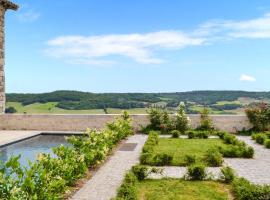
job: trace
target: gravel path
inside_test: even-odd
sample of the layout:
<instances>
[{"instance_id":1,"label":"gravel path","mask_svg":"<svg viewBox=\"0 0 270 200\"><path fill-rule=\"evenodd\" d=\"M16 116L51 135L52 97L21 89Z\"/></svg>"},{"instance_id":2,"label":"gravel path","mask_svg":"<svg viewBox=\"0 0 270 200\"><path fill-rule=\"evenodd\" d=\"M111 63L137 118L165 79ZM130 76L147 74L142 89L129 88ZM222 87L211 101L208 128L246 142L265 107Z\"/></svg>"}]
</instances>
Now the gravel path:
<instances>
[{"instance_id":1,"label":"gravel path","mask_svg":"<svg viewBox=\"0 0 270 200\"><path fill-rule=\"evenodd\" d=\"M160 138L172 138L172 136L170 135L159 135ZM207 138L212 139L217 139L220 137L213 135L211 135ZM180 135L180 137L178 138L184 139L188 139L188 136L186 135Z\"/></svg>"},{"instance_id":2,"label":"gravel path","mask_svg":"<svg viewBox=\"0 0 270 200\"><path fill-rule=\"evenodd\" d=\"M116 196L117 189L118 189L122 182L126 172L135 164L139 163L139 157L142 148L147 138L147 135L136 135L129 137L125 143L137 143L136 148L132 151L125 151L124 144L112 155L109 159L97 172L72 198L74 200L109 200Z\"/></svg>"},{"instance_id":3,"label":"gravel path","mask_svg":"<svg viewBox=\"0 0 270 200\"><path fill-rule=\"evenodd\" d=\"M247 144L253 147L255 151L255 154L254 159L234 159L236 158L230 159L226 158L225 161L226 164L236 170L237 174L241 177L243 177L254 183L259 184L270 184L270 172L269 174L270 166L270 149L266 149L263 145L256 144L252 139L251 141L251 137L245 136L237 136L237 138L243 141Z\"/></svg>"},{"instance_id":4,"label":"gravel path","mask_svg":"<svg viewBox=\"0 0 270 200\"><path fill-rule=\"evenodd\" d=\"M164 167L154 167L158 169L163 169L162 174L153 174L155 173L150 174L148 178L153 179L170 178L183 178L187 172L187 168L185 167L180 167L166 166ZM207 174L209 174L208 177L213 177L211 178L215 179L219 178L220 174L220 168L218 167L211 167L207 168Z\"/></svg>"}]
</instances>

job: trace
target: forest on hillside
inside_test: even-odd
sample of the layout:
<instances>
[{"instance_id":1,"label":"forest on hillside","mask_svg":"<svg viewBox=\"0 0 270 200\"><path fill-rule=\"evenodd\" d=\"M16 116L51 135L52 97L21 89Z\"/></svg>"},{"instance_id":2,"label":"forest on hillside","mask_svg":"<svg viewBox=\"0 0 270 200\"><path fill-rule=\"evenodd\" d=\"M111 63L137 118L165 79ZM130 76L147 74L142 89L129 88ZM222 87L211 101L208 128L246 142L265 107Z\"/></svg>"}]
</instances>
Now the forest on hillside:
<instances>
[{"instance_id":1,"label":"forest on hillside","mask_svg":"<svg viewBox=\"0 0 270 200\"><path fill-rule=\"evenodd\" d=\"M257 92L235 91L196 91L186 92L164 93L94 93L75 91L56 91L51 93L29 94L23 94L13 93L7 94L7 102L18 102L25 106L36 103L57 102L56 107L63 109L72 110L104 109L109 108L129 109L132 108L146 108L155 106L172 107L177 107L182 101L192 105L193 104L207 106L217 110L232 110L242 106L243 105L234 102L241 98L248 98L260 100L270 99L270 92ZM226 101L230 103L220 105L216 103Z\"/></svg>"}]
</instances>

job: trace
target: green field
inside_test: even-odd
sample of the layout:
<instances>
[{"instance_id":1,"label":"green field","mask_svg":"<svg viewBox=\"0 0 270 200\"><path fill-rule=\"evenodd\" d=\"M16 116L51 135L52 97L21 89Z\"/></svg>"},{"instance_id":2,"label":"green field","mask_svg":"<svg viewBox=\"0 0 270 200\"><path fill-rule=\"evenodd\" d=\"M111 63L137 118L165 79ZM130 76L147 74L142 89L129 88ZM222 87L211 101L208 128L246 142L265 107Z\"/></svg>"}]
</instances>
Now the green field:
<instances>
[{"instance_id":1,"label":"green field","mask_svg":"<svg viewBox=\"0 0 270 200\"><path fill-rule=\"evenodd\" d=\"M14 107L17 111L17 113L36 114L105 114L105 111L102 109L81 110L67 110L56 107L57 103L58 102L52 102L41 104L43 103L36 103L25 106L24 107L21 103L15 102L7 102L6 108L7 107ZM145 114L147 109L145 108L131 108L133 109L128 109L129 113L132 114ZM112 108L108 108L107 110L107 114L120 114L124 110L120 109Z\"/></svg>"},{"instance_id":2,"label":"green field","mask_svg":"<svg viewBox=\"0 0 270 200\"><path fill-rule=\"evenodd\" d=\"M17 113L40 114L120 114L122 111L122 109L116 108L98 109L80 110L76 110L62 109L57 107L58 102L36 103L24 106L18 102L7 102L6 108L12 106L17 110ZM244 106L253 102L257 102L259 101L251 98L239 98L238 100L232 101L219 101L211 105L218 105L220 106L228 104L238 104ZM214 108L208 107L210 114L233 114L235 115L240 114L244 114L245 107L243 107L232 110L215 110ZM203 105L193 102L188 102L188 109L193 112L198 113L202 111L204 107ZM131 114L147 114L147 108L132 108L130 109L125 109ZM165 108L167 103L164 101L161 101L156 103L152 103L151 106ZM170 113L175 113L178 109L175 107L166 107L167 111ZM167 98L162 98L165 100Z\"/></svg>"},{"instance_id":3,"label":"green field","mask_svg":"<svg viewBox=\"0 0 270 200\"><path fill-rule=\"evenodd\" d=\"M154 154L158 154L165 153L169 155L173 156L172 165L177 166L184 166L185 164L185 156L188 155L195 155L198 160L202 160L203 163L203 160L204 156L208 150L217 147L217 146L221 146L225 147L227 145L220 139L185 139L165 138L159 138L159 143L154 148Z\"/></svg>"},{"instance_id":4,"label":"green field","mask_svg":"<svg viewBox=\"0 0 270 200\"><path fill-rule=\"evenodd\" d=\"M15 108L17 111L17 113L37 114L103 114L105 113L103 109L84 110L67 110L56 107L57 102L51 102L42 104L40 103L36 103L25 106L24 107L21 103L13 102L8 102L6 106L7 107L11 106Z\"/></svg>"},{"instance_id":5,"label":"green field","mask_svg":"<svg viewBox=\"0 0 270 200\"><path fill-rule=\"evenodd\" d=\"M188 181L173 179L163 179L161 180L145 180L137 183L136 187L138 195L139 200L168 200L229 200L231 196L231 190L230 186L218 182L210 181Z\"/></svg>"},{"instance_id":6,"label":"green field","mask_svg":"<svg viewBox=\"0 0 270 200\"><path fill-rule=\"evenodd\" d=\"M210 108L208 108L211 115L212 114L218 114L216 115L225 114L230 114L235 115L240 114L244 114L244 110L242 109L229 110L223 111L214 110ZM194 111L201 112L204 108L204 106L200 105L193 105L189 108ZM220 105L222 105L221 103Z\"/></svg>"}]
</instances>

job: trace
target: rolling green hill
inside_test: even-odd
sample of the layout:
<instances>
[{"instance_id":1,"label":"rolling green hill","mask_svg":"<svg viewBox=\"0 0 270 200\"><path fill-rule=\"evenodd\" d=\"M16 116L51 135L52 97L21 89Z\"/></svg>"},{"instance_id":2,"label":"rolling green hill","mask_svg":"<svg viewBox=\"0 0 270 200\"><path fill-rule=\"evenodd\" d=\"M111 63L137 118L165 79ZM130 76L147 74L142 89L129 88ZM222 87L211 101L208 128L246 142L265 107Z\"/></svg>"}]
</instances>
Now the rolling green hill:
<instances>
[{"instance_id":1,"label":"rolling green hill","mask_svg":"<svg viewBox=\"0 0 270 200\"><path fill-rule=\"evenodd\" d=\"M244 110L244 107L257 102L264 101L269 102L270 98L270 92L257 92L235 91L196 91L188 92L166 93L93 93L74 91L56 91L51 93L31 94L14 94L16 93L7 94L7 107L14 107L18 113L44 113L75 114L114 114L119 113L124 109L129 111L134 114L146 113L147 108L154 107L167 108L170 112L174 112L181 101L186 103L188 113L197 113L205 106L209 107L212 114L242 114Z\"/></svg>"}]
</instances>

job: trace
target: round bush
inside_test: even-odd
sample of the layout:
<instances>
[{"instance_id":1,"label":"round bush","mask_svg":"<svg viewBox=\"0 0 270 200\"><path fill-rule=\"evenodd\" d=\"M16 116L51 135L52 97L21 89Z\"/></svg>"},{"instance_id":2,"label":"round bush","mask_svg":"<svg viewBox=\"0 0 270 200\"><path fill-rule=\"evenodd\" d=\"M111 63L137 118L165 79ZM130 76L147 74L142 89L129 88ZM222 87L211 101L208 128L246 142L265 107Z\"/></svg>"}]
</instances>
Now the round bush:
<instances>
[{"instance_id":1,"label":"round bush","mask_svg":"<svg viewBox=\"0 0 270 200\"><path fill-rule=\"evenodd\" d=\"M270 149L270 139L266 139L264 143L264 145L265 147Z\"/></svg>"},{"instance_id":2,"label":"round bush","mask_svg":"<svg viewBox=\"0 0 270 200\"><path fill-rule=\"evenodd\" d=\"M171 131L172 138L179 138L181 134L180 131L176 130L172 130L174 131Z\"/></svg>"},{"instance_id":3,"label":"round bush","mask_svg":"<svg viewBox=\"0 0 270 200\"><path fill-rule=\"evenodd\" d=\"M147 179L148 173L148 168L146 166L138 165L137 166L133 166L132 169L132 171L139 181L141 181L145 179L146 177Z\"/></svg>"},{"instance_id":4,"label":"round bush","mask_svg":"<svg viewBox=\"0 0 270 200\"><path fill-rule=\"evenodd\" d=\"M216 167L221 166L223 162L223 158L221 153L218 150L214 149L213 150L209 150L206 154L204 158L208 165L212 167Z\"/></svg>"},{"instance_id":5,"label":"round bush","mask_svg":"<svg viewBox=\"0 0 270 200\"><path fill-rule=\"evenodd\" d=\"M251 147L246 147L243 151L242 156L245 158L253 158L254 154L254 149Z\"/></svg>"},{"instance_id":6,"label":"round bush","mask_svg":"<svg viewBox=\"0 0 270 200\"><path fill-rule=\"evenodd\" d=\"M226 183L231 183L235 178L235 173L233 169L229 167L223 167L221 170L222 176L221 174L221 179Z\"/></svg>"},{"instance_id":7,"label":"round bush","mask_svg":"<svg viewBox=\"0 0 270 200\"><path fill-rule=\"evenodd\" d=\"M262 133L258 134L256 134L255 139L255 141L259 144L264 144L264 142L267 138L267 135L266 135Z\"/></svg>"},{"instance_id":8,"label":"round bush","mask_svg":"<svg viewBox=\"0 0 270 200\"><path fill-rule=\"evenodd\" d=\"M197 137L201 139L207 139L209 136L209 132L207 131L200 131L197 133Z\"/></svg>"},{"instance_id":9,"label":"round bush","mask_svg":"<svg viewBox=\"0 0 270 200\"><path fill-rule=\"evenodd\" d=\"M192 180L201 180L205 179L207 175L205 166L202 164L196 164L189 166L187 170L188 170L187 174L189 179Z\"/></svg>"},{"instance_id":10,"label":"round bush","mask_svg":"<svg viewBox=\"0 0 270 200\"><path fill-rule=\"evenodd\" d=\"M160 153L162 154L156 154L153 159L153 162L156 164L154 165L161 166L170 165L173 159L174 158L170 155L165 153Z\"/></svg>"},{"instance_id":11,"label":"round bush","mask_svg":"<svg viewBox=\"0 0 270 200\"><path fill-rule=\"evenodd\" d=\"M237 141L236 137L234 135L227 133L223 136L224 143L225 142L227 144L235 144Z\"/></svg>"},{"instance_id":12,"label":"round bush","mask_svg":"<svg viewBox=\"0 0 270 200\"><path fill-rule=\"evenodd\" d=\"M195 132L194 131L190 131L186 134L188 134L188 138L191 139L195 138Z\"/></svg>"}]
</instances>

